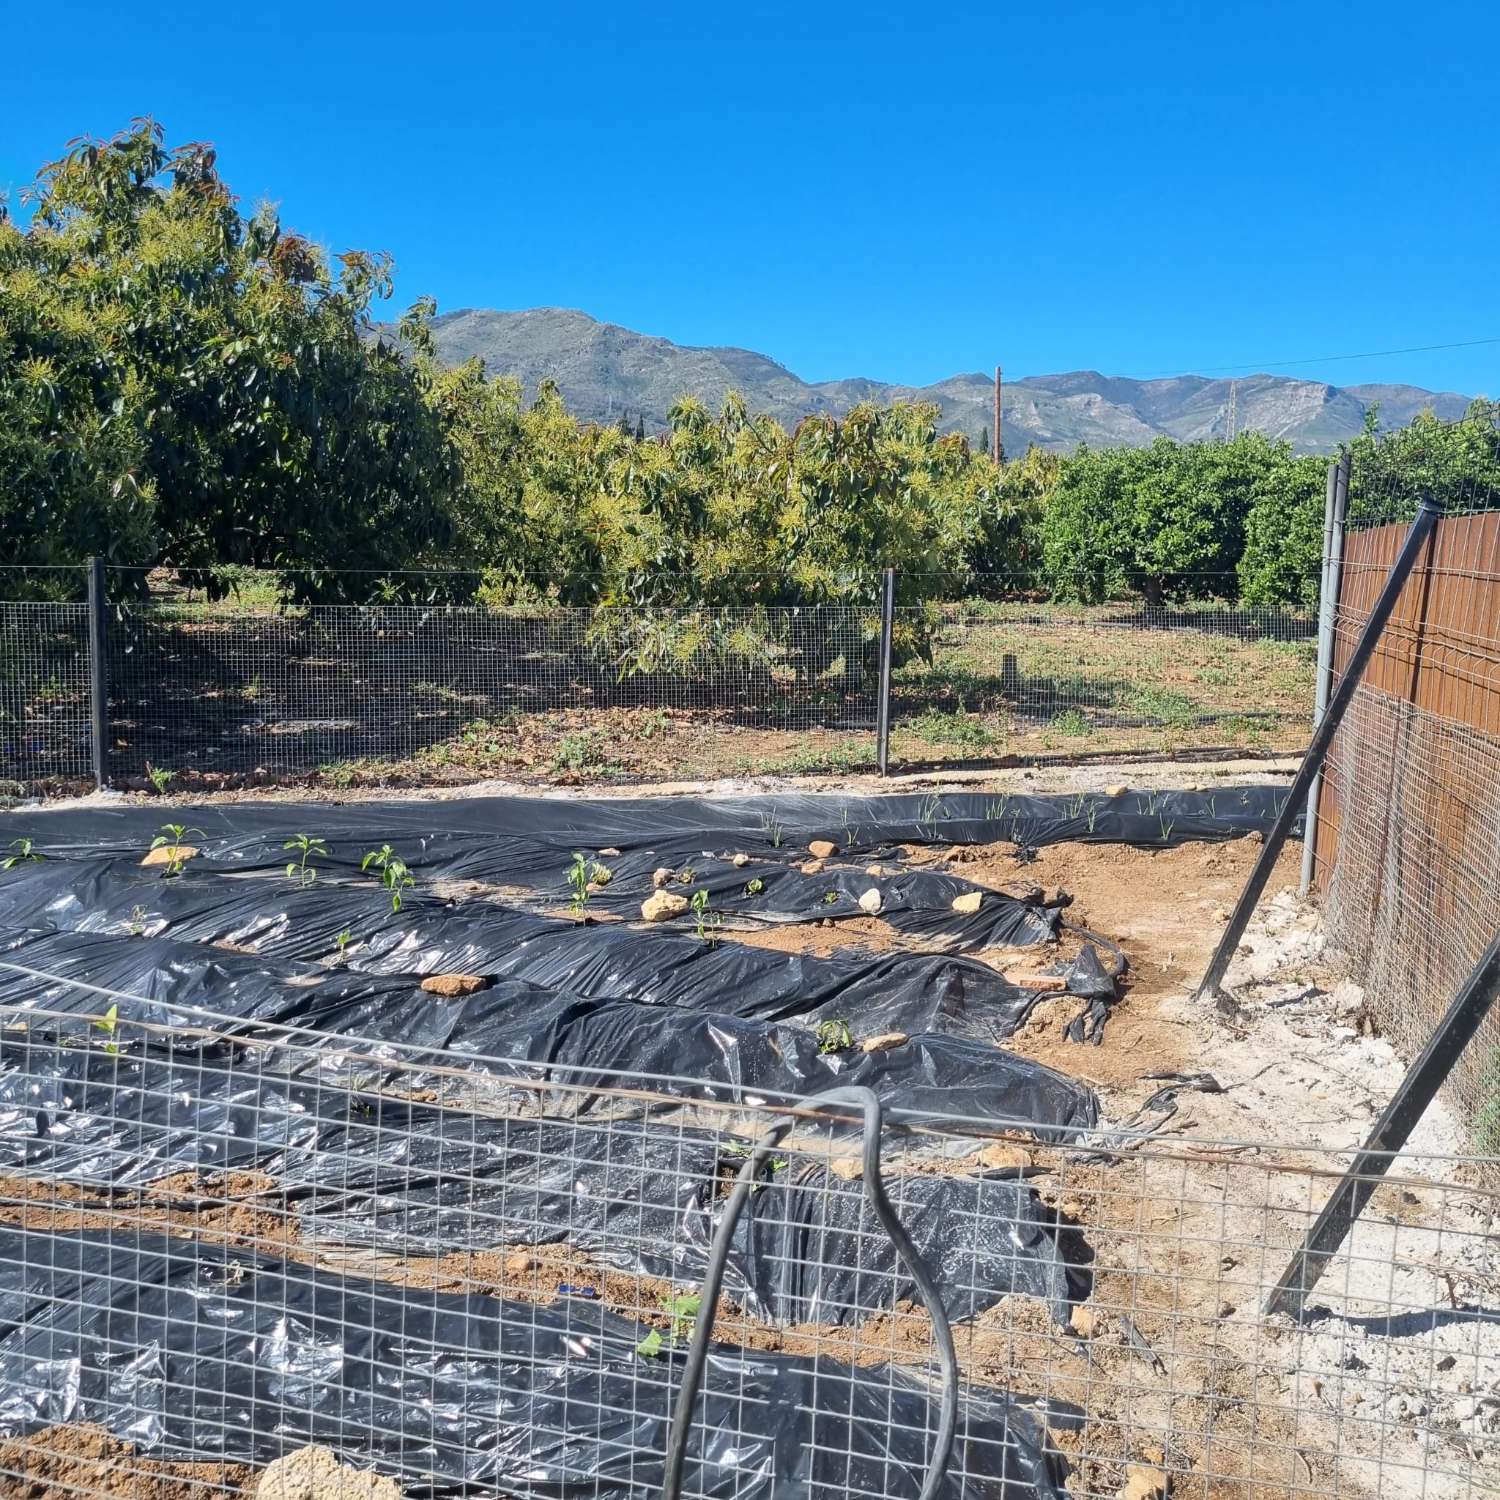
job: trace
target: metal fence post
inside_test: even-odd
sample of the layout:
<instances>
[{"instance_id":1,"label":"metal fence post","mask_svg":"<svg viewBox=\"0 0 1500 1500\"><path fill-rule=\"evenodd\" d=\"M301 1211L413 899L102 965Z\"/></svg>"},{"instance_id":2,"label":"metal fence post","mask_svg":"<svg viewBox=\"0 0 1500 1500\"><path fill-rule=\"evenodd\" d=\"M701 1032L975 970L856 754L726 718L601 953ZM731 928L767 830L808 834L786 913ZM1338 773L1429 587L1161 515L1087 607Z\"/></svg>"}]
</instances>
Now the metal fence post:
<instances>
[{"instance_id":1,"label":"metal fence post","mask_svg":"<svg viewBox=\"0 0 1500 1500\"><path fill-rule=\"evenodd\" d=\"M1443 510L1430 494L1424 496L1399 555L1394 561L1338 685L1333 692L1296 775L1285 802L1238 899L1196 993L1197 999L1216 998L1222 1007L1221 982L1278 859L1298 813L1303 810L1313 778L1322 767L1333 740L1415 564Z\"/></svg>"},{"instance_id":2,"label":"metal fence post","mask_svg":"<svg viewBox=\"0 0 1500 1500\"><path fill-rule=\"evenodd\" d=\"M881 614L878 697L877 706L877 760L879 773L882 777L888 775L889 763L890 709L895 595L895 570L888 568L883 571Z\"/></svg>"},{"instance_id":3,"label":"metal fence post","mask_svg":"<svg viewBox=\"0 0 1500 1500\"><path fill-rule=\"evenodd\" d=\"M92 556L89 563L88 582L88 621L90 700L92 755L96 788L103 791L108 785L108 670L106 577L104 559Z\"/></svg>"},{"instance_id":4,"label":"metal fence post","mask_svg":"<svg viewBox=\"0 0 1500 1500\"><path fill-rule=\"evenodd\" d=\"M1265 1307L1266 1314L1284 1312L1299 1318L1305 1297L1316 1284L1386 1172L1488 1014L1500 989L1500 936L1496 937L1477 963L1406 1076L1275 1287Z\"/></svg>"},{"instance_id":5,"label":"metal fence post","mask_svg":"<svg viewBox=\"0 0 1500 1500\"><path fill-rule=\"evenodd\" d=\"M1328 467L1323 551L1319 598L1319 622L1314 717L1314 729L1321 722L1331 691L1338 604L1342 574L1342 557L1347 508L1350 456L1347 450ZM1306 808L1300 890L1305 896L1314 877L1318 821L1317 816L1322 784L1322 774L1320 769L1311 782Z\"/></svg>"}]
</instances>

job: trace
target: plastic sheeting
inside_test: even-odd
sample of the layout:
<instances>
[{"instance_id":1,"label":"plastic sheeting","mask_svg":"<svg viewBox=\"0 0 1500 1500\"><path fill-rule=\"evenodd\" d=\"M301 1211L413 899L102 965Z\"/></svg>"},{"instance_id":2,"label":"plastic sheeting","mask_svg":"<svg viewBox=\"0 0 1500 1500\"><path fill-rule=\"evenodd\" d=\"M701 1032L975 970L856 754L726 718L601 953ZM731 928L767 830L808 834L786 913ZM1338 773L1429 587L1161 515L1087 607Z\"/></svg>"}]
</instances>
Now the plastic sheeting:
<instances>
[{"instance_id":1,"label":"plastic sheeting","mask_svg":"<svg viewBox=\"0 0 1500 1500\"><path fill-rule=\"evenodd\" d=\"M385 974L475 973L523 980L592 997L729 1013L762 1021L843 1019L865 1036L900 1029L1001 1041L1023 1024L1039 996L1009 983L991 967L960 955L852 950L828 957L781 953L744 944L706 942L688 931L613 922L584 925L487 902L455 904L416 893L395 914L379 887L322 882L301 888L284 879L234 878L193 863L171 880L131 860L44 861L0 882L0 926L31 926L112 934L164 934L180 940L250 946L271 958L312 959L336 955L338 934L349 933L348 964L358 971Z\"/></svg>"},{"instance_id":2,"label":"plastic sheeting","mask_svg":"<svg viewBox=\"0 0 1500 1500\"><path fill-rule=\"evenodd\" d=\"M505 1076L508 1061L519 1078L574 1086L552 1090L516 1087L515 1101L559 1115L621 1107L618 1101L576 1089L599 1079L615 1087L659 1087L658 1078L675 1078L671 1091L692 1098L749 1104L770 1097L814 1094L842 1084L872 1087L887 1108L916 1116L958 1116L1024 1124L1045 1140L1095 1126L1098 1104L1090 1088L1028 1059L962 1038L920 1032L896 1047L822 1052L815 1035L799 1025L751 1020L710 1011L663 1012L637 1000L599 1000L523 981L502 981L474 995L451 1001L419 991L412 976L385 976L236 954L158 937L0 929L0 957L61 978L48 984L0 967L0 1005L65 1014L98 1015L100 997L66 982L73 978L145 998L129 1008L130 1020L155 1027L203 1030L201 1009L249 1021L287 1023L335 1040L351 1036L391 1049L388 1082L410 1089L425 1087L427 1061L461 1063L469 1070ZM308 1054L318 1037L302 1034L273 1065L327 1075L339 1063Z\"/></svg>"},{"instance_id":3,"label":"plastic sheeting","mask_svg":"<svg viewBox=\"0 0 1500 1500\"><path fill-rule=\"evenodd\" d=\"M284 864L283 840L302 830L324 837L339 857L356 864L363 849L390 841L417 871L478 879L537 877L555 880L574 850L618 849L623 870L650 870L645 861L677 866L712 851L747 853L755 857L805 859L808 842L827 839L846 853L867 853L900 843L963 844L1009 841L1033 848L1069 840L1165 847L1191 841L1220 840L1269 830L1287 793L1279 786L1244 786L1209 791L1135 791L1048 796L956 792L867 796L795 794L716 798L674 797L501 797L317 803L241 802L164 811L151 805L23 810L7 816L16 837L29 836L56 858L128 852L148 845L166 816L180 816L200 829L210 858L247 867Z\"/></svg>"},{"instance_id":4,"label":"plastic sheeting","mask_svg":"<svg viewBox=\"0 0 1500 1500\"><path fill-rule=\"evenodd\" d=\"M620 1270L701 1284L709 1242L722 1207L721 1175L740 1165L731 1148L709 1133L625 1120L594 1126L489 1116L262 1075L249 1060L136 1056L0 1034L0 1168L115 1192L143 1188L179 1172L257 1171L276 1180L307 1241L420 1255L562 1242ZM750 1314L778 1322L847 1323L917 1293L869 1211L859 1182L843 1179L817 1160L792 1154L765 1175L738 1227L725 1288ZM1060 1322L1084 1289L1080 1246L1030 1188L1010 1175L892 1177L894 1200L924 1259L937 1271L951 1317L970 1317L1012 1292L1044 1300Z\"/></svg>"},{"instance_id":5,"label":"plastic sheeting","mask_svg":"<svg viewBox=\"0 0 1500 1500\"><path fill-rule=\"evenodd\" d=\"M672 1346L655 1359L637 1350L643 1328L590 1302L570 1298L550 1307L357 1280L243 1251L150 1236L0 1229L0 1433L22 1436L62 1422L97 1422L150 1456L266 1463L306 1443L326 1444L350 1463L391 1474L414 1495L484 1486L543 1500L621 1500L658 1490L680 1356ZM714 1345L685 1467L685 1492L725 1500L771 1500L817 1492L916 1497L937 1412L934 1394L920 1376L888 1366L867 1369ZM952 1500L1063 1500L1060 1466L1045 1448L1042 1417L1009 1398L970 1386L961 1404L956 1451L941 1493Z\"/></svg>"},{"instance_id":6,"label":"plastic sheeting","mask_svg":"<svg viewBox=\"0 0 1500 1500\"><path fill-rule=\"evenodd\" d=\"M760 923L858 916L858 897L873 886L881 891L884 919L904 930L947 934L967 948L1041 942L1055 933L1056 914L988 891L978 912L962 916L951 911L952 896L978 888L946 871L899 869L902 844L942 845L1010 841L1027 848L1068 840L1168 847L1190 840L1223 839L1268 829L1285 793L1270 786L1209 791L1083 793L1068 797L1008 796L959 793L878 797L764 796L749 798L493 798L341 804L234 804L190 809L202 862L242 872L280 870L286 861L285 840L302 830L325 840L330 852L314 861L328 873L354 875L365 850L390 842L423 881L469 879L525 890L559 905L569 898L565 874L575 850L602 859L615 877L590 897L592 909L633 913L658 866L691 873L691 887L709 892L713 911ZM16 832L30 837L53 858L120 857L145 848L161 828L161 810L136 806L15 814ZM810 841L828 840L839 854L821 873L802 874ZM872 856L882 861L881 876L864 873Z\"/></svg>"}]
</instances>

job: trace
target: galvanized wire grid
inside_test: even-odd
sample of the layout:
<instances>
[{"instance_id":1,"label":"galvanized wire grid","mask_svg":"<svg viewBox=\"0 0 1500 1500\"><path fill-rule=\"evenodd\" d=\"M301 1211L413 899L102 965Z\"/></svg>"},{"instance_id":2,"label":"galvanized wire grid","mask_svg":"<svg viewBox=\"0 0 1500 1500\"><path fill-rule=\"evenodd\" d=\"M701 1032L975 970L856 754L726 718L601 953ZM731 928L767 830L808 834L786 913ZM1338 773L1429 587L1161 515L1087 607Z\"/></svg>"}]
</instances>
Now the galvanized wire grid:
<instances>
[{"instance_id":1,"label":"galvanized wire grid","mask_svg":"<svg viewBox=\"0 0 1500 1500\"><path fill-rule=\"evenodd\" d=\"M792 731L867 731L873 726L879 611L855 607L694 609L437 606L313 606L286 613L242 613L223 603L121 605L111 636L111 716L123 775L148 761L195 770L308 769L343 758L409 758L471 733L486 743L513 739L527 718L551 714L613 714L608 723L576 725L650 737L667 732L673 718L691 716L696 729L753 728ZM583 750L604 756L610 746L590 743Z\"/></svg>"},{"instance_id":2,"label":"galvanized wire grid","mask_svg":"<svg viewBox=\"0 0 1500 1500\"><path fill-rule=\"evenodd\" d=\"M1500 927L1500 585L1500 531L1493 516L1458 514L1441 520L1402 593L1331 751L1317 832L1320 887L1330 941L1345 954L1354 977L1364 986L1375 1020L1408 1060L1423 1049L1454 995ZM1348 661L1406 529L1398 523L1379 533L1350 536L1344 556L1332 646L1336 664ZM1483 1153L1500 1151L1500 1022L1491 1016L1454 1068L1446 1087ZM1374 470L1361 475L1356 466L1354 481L1378 516L1398 514L1417 476ZM1476 479L1441 497L1461 511L1484 509L1484 486Z\"/></svg>"},{"instance_id":3,"label":"galvanized wire grid","mask_svg":"<svg viewBox=\"0 0 1500 1500\"><path fill-rule=\"evenodd\" d=\"M1204 744L1291 748L1306 742L1316 652L1316 617L1285 609L1242 606L1212 599L1215 580L1202 580L1202 599L1157 605L1138 600L1098 606L976 600L898 609L896 641L925 639L925 649L909 651L894 677L893 722L927 739L993 746L1080 750ZM964 723L944 722L943 715L963 717Z\"/></svg>"},{"instance_id":4,"label":"galvanized wire grid","mask_svg":"<svg viewBox=\"0 0 1500 1500\"><path fill-rule=\"evenodd\" d=\"M90 728L87 605L72 603L34 602L0 602L0 780L27 784L49 778L83 777L90 774L92 763Z\"/></svg>"},{"instance_id":5,"label":"galvanized wire grid","mask_svg":"<svg viewBox=\"0 0 1500 1500\"><path fill-rule=\"evenodd\" d=\"M9 1332L0 1345L0 1471L18 1482L52 1474L77 1495L119 1493L121 1476L193 1478L206 1494L233 1493L275 1458L315 1442L417 1494L477 1487L554 1495L655 1494L708 1229L748 1143L782 1107L776 1101L684 1106L680 1082L536 1071L517 1061L455 1057L284 1027L248 1036L242 1022L54 982L0 1017L0 1280ZM1296 1324L1258 1310L1345 1161L1308 1147L1111 1136L1043 1147L1002 1122L953 1119L886 1138L886 1179L904 1222L921 1231L935 1185L954 1190L937 1231L939 1276L957 1322L963 1401L950 1495L1173 1495L1487 1495L1500 1483L1500 1354L1494 1200L1463 1159L1402 1157ZM857 1134L805 1117L766 1168L718 1317L708 1391L691 1438L688 1495L913 1495L930 1439L938 1377L928 1324L860 1194ZM1038 1227L1069 1274L1061 1297L1005 1289L1035 1269ZM757 1304L749 1285L779 1287L780 1307Z\"/></svg>"}]
</instances>

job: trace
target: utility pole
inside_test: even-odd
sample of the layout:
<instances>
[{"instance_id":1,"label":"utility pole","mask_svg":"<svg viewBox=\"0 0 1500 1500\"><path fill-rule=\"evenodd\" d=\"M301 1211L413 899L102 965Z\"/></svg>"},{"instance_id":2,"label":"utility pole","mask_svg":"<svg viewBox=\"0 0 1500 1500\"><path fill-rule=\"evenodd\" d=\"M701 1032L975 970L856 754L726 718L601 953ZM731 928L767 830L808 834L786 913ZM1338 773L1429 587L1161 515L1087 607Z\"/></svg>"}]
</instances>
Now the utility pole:
<instances>
[{"instance_id":1,"label":"utility pole","mask_svg":"<svg viewBox=\"0 0 1500 1500\"><path fill-rule=\"evenodd\" d=\"M1231 380L1229 390L1227 414L1227 439L1232 442L1236 436L1237 424L1237 380Z\"/></svg>"},{"instance_id":2,"label":"utility pole","mask_svg":"<svg viewBox=\"0 0 1500 1500\"><path fill-rule=\"evenodd\" d=\"M995 368L993 406L993 454L997 468L1001 468L1003 447L1002 408L1002 368L998 363Z\"/></svg>"}]
</instances>

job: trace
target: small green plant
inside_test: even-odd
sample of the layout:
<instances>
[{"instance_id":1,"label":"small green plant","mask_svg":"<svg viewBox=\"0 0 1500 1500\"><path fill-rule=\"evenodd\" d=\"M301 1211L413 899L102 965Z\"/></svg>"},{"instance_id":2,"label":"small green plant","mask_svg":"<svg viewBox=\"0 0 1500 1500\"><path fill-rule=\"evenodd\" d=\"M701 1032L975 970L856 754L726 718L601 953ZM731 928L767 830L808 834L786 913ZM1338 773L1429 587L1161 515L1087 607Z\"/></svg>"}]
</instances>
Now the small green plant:
<instances>
[{"instance_id":1,"label":"small green plant","mask_svg":"<svg viewBox=\"0 0 1500 1500\"><path fill-rule=\"evenodd\" d=\"M718 942L718 930L722 925L723 919L722 914L716 912L710 913L709 908L710 897L706 888L701 888L695 892L690 901L690 906L696 921L696 933L699 939L713 946Z\"/></svg>"},{"instance_id":2,"label":"small green plant","mask_svg":"<svg viewBox=\"0 0 1500 1500\"><path fill-rule=\"evenodd\" d=\"M300 886L307 886L317 879L315 867L309 864L310 859L326 857L329 851L323 838L300 833L283 844L284 850L296 850L300 857L287 863L285 870L287 877L295 879Z\"/></svg>"},{"instance_id":3,"label":"small green plant","mask_svg":"<svg viewBox=\"0 0 1500 1500\"><path fill-rule=\"evenodd\" d=\"M46 857L34 848L33 840L27 837L11 841L9 847L17 852L0 859L0 870L9 870L22 863L43 861Z\"/></svg>"},{"instance_id":4,"label":"small green plant","mask_svg":"<svg viewBox=\"0 0 1500 1500\"><path fill-rule=\"evenodd\" d=\"M701 1295L697 1293L683 1293L664 1298L662 1304L664 1309L672 1319L671 1336L674 1341L680 1336L684 1336L691 1331L693 1321L697 1318L701 1308Z\"/></svg>"},{"instance_id":5,"label":"small green plant","mask_svg":"<svg viewBox=\"0 0 1500 1500\"><path fill-rule=\"evenodd\" d=\"M175 777L175 773L171 769L155 766L148 762L146 768L147 776L158 795L164 795L168 787Z\"/></svg>"},{"instance_id":6,"label":"small green plant","mask_svg":"<svg viewBox=\"0 0 1500 1500\"><path fill-rule=\"evenodd\" d=\"M91 1026L105 1033L108 1039L104 1047L105 1052L113 1055L118 1053L119 1048L114 1038L118 1020L118 1004L112 1004L103 1016L92 1021Z\"/></svg>"},{"instance_id":7,"label":"small green plant","mask_svg":"<svg viewBox=\"0 0 1500 1500\"><path fill-rule=\"evenodd\" d=\"M1053 722L1053 726L1061 736L1072 738L1087 738L1092 732L1092 727L1085 715L1079 709L1073 708L1058 716Z\"/></svg>"},{"instance_id":8,"label":"small green plant","mask_svg":"<svg viewBox=\"0 0 1500 1500\"><path fill-rule=\"evenodd\" d=\"M772 848L779 848L783 842L786 830L785 824L772 812L761 813L760 826Z\"/></svg>"},{"instance_id":9,"label":"small green plant","mask_svg":"<svg viewBox=\"0 0 1500 1500\"><path fill-rule=\"evenodd\" d=\"M674 1343L681 1337L686 1337L691 1331L702 1305L701 1295L697 1293L683 1293L661 1298L660 1307L670 1318L670 1327L665 1339L660 1329L651 1329L636 1347L636 1352L644 1357L651 1358L659 1356L668 1340Z\"/></svg>"},{"instance_id":10,"label":"small green plant","mask_svg":"<svg viewBox=\"0 0 1500 1500\"><path fill-rule=\"evenodd\" d=\"M823 900L824 904L831 905L839 903L841 892L837 889L830 889L824 892Z\"/></svg>"},{"instance_id":11,"label":"small green plant","mask_svg":"<svg viewBox=\"0 0 1500 1500\"><path fill-rule=\"evenodd\" d=\"M339 956L342 961L352 938L351 929L345 928L335 935L334 939Z\"/></svg>"},{"instance_id":12,"label":"small green plant","mask_svg":"<svg viewBox=\"0 0 1500 1500\"><path fill-rule=\"evenodd\" d=\"M679 884L690 885L694 882L696 875L693 867L686 867L677 874L676 878Z\"/></svg>"},{"instance_id":13,"label":"small green plant","mask_svg":"<svg viewBox=\"0 0 1500 1500\"><path fill-rule=\"evenodd\" d=\"M378 872L379 883L389 892L392 913L398 913L402 907L402 890L415 886L415 879L410 873L406 862L394 852L389 844L384 844L380 849L367 852L363 858L360 867L362 872L374 867Z\"/></svg>"},{"instance_id":14,"label":"small green plant","mask_svg":"<svg viewBox=\"0 0 1500 1500\"><path fill-rule=\"evenodd\" d=\"M853 1034L847 1021L840 1019L829 1019L818 1023L815 1033L818 1041L820 1054L829 1054L847 1050L853 1046Z\"/></svg>"},{"instance_id":15,"label":"small green plant","mask_svg":"<svg viewBox=\"0 0 1500 1500\"><path fill-rule=\"evenodd\" d=\"M760 877L755 877L746 883L745 892L746 896L755 896L761 894L764 890L764 882Z\"/></svg>"},{"instance_id":16,"label":"small green plant","mask_svg":"<svg viewBox=\"0 0 1500 1500\"><path fill-rule=\"evenodd\" d=\"M582 851L575 851L572 864L568 868L566 879L572 893L571 909L576 915L584 910L590 895L587 862Z\"/></svg>"},{"instance_id":17,"label":"small green plant","mask_svg":"<svg viewBox=\"0 0 1500 1500\"><path fill-rule=\"evenodd\" d=\"M151 849L165 848L169 854L163 870L163 879L181 875L189 855L183 841L190 835L206 836L203 830L179 824L161 824L161 831L151 844Z\"/></svg>"},{"instance_id":18,"label":"small green plant","mask_svg":"<svg viewBox=\"0 0 1500 1500\"><path fill-rule=\"evenodd\" d=\"M596 860L590 862L582 852L575 852L572 863L566 874L567 882L573 893L571 906L575 914L582 912L593 890L608 884L613 878L613 870Z\"/></svg>"},{"instance_id":19,"label":"small green plant","mask_svg":"<svg viewBox=\"0 0 1500 1500\"><path fill-rule=\"evenodd\" d=\"M145 935L145 924L148 913L145 908L137 904L133 906L128 926L130 935L138 937Z\"/></svg>"},{"instance_id":20,"label":"small green plant","mask_svg":"<svg viewBox=\"0 0 1500 1500\"><path fill-rule=\"evenodd\" d=\"M1161 841L1165 843L1169 841L1175 825L1175 820L1169 819L1163 815L1159 815L1159 821Z\"/></svg>"}]
</instances>

